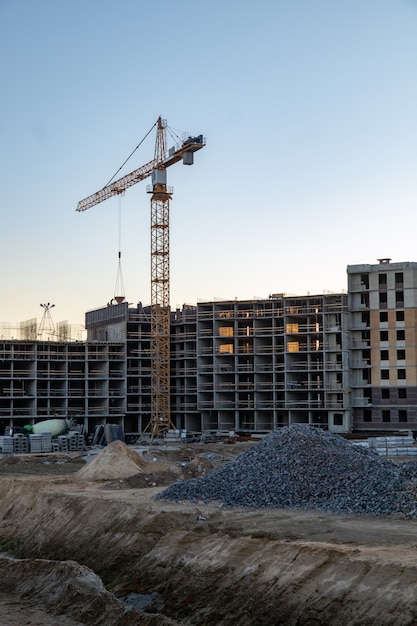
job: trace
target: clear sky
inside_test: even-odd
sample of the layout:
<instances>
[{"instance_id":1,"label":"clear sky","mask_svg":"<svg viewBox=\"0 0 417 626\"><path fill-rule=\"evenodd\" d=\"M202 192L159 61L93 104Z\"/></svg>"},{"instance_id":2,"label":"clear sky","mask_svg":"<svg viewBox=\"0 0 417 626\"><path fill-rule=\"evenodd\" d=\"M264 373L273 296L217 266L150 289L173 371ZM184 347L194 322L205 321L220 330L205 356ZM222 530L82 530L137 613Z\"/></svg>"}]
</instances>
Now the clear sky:
<instances>
[{"instance_id":1,"label":"clear sky","mask_svg":"<svg viewBox=\"0 0 417 626\"><path fill-rule=\"evenodd\" d=\"M122 266L127 301L150 303L150 212L145 180L129 189L121 201L121 229L118 198L113 198L83 213L74 211L79 200L103 187L161 114L175 130L206 136L207 146L196 154L192 168L178 164L168 169L168 184L175 188L171 208L171 306L203 300L266 297L273 293L302 294L346 290L346 266L389 256L394 261L416 261L417 152L417 0L162 0L153 3L136 0L0 0L0 56L2 84L0 103L1 241L0 251L1 279L0 321L17 322L42 315L41 303L54 302L53 320L83 323L85 311L105 305L114 295L121 240ZM121 174L135 169L153 158L154 134L145 141Z\"/></svg>"}]
</instances>

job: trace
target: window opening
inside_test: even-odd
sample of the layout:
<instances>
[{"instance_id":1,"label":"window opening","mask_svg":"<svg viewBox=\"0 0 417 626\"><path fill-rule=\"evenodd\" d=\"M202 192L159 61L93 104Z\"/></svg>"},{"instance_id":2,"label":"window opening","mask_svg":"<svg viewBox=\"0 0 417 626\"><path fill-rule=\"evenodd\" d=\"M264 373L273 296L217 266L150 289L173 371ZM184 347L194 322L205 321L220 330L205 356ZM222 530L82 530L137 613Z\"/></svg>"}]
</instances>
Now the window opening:
<instances>
[{"instance_id":1,"label":"window opening","mask_svg":"<svg viewBox=\"0 0 417 626\"><path fill-rule=\"evenodd\" d=\"M407 416L407 410L399 410L398 414L399 416L399 422L406 422L408 421Z\"/></svg>"}]
</instances>

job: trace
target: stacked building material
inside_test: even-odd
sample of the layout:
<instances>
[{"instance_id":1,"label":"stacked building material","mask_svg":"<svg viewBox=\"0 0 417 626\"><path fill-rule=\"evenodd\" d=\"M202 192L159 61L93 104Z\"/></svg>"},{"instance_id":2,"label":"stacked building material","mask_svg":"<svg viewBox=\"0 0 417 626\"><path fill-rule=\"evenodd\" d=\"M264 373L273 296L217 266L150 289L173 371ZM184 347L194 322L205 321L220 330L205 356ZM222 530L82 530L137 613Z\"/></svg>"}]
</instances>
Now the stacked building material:
<instances>
[{"instance_id":1,"label":"stacked building material","mask_svg":"<svg viewBox=\"0 0 417 626\"><path fill-rule=\"evenodd\" d=\"M52 448L52 436L51 432L42 432L41 435L42 439L41 442L42 452L51 452Z\"/></svg>"},{"instance_id":2,"label":"stacked building material","mask_svg":"<svg viewBox=\"0 0 417 626\"><path fill-rule=\"evenodd\" d=\"M67 452L68 452L68 437L65 435L61 435L57 437L58 442L60 451Z\"/></svg>"},{"instance_id":3,"label":"stacked building material","mask_svg":"<svg viewBox=\"0 0 417 626\"><path fill-rule=\"evenodd\" d=\"M166 432L165 437L166 444L167 443L177 443L186 439L186 430L170 429Z\"/></svg>"},{"instance_id":4,"label":"stacked building material","mask_svg":"<svg viewBox=\"0 0 417 626\"><path fill-rule=\"evenodd\" d=\"M52 440L52 432L44 432L36 434L30 432L29 437L21 433L17 433L12 436L6 435L0 437L0 452L7 454L24 454L29 452L37 454L41 453L84 451L84 436L82 432L78 431L71 431L65 435L60 435Z\"/></svg>"},{"instance_id":5,"label":"stacked building material","mask_svg":"<svg viewBox=\"0 0 417 626\"><path fill-rule=\"evenodd\" d=\"M67 452L82 451L84 448L84 438L82 434L78 431L71 431L67 434L58 436L57 441L59 446L59 450L63 452Z\"/></svg>"},{"instance_id":6,"label":"stacked building material","mask_svg":"<svg viewBox=\"0 0 417 626\"><path fill-rule=\"evenodd\" d=\"M71 451L82 451L84 448L84 440L83 436L80 432L76 431L70 431L67 436L68 440L68 450Z\"/></svg>"},{"instance_id":7,"label":"stacked building material","mask_svg":"<svg viewBox=\"0 0 417 626\"><path fill-rule=\"evenodd\" d=\"M373 437L368 438L368 444L369 448L381 456L384 456L388 458L401 458L417 456L417 448L414 444L414 440L412 435L399 435L401 436Z\"/></svg>"},{"instance_id":8,"label":"stacked building material","mask_svg":"<svg viewBox=\"0 0 417 626\"><path fill-rule=\"evenodd\" d=\"M1 450L3 454L13 454L14 450L14 440L12 436L2 436L1 439Z\"/></svg>"},{"instance_id":9,"label":"stacked building material","mask_svg":"<svg viewBox=\"0 0 417 626\"><path fill-rule=\"evenodd\" d=\"M42 435L34 434L29 434L29 438L30 452L33 453L42 453Z\"/></svg>"},{"instance_id":10,"label":"stacked building material","mask_svg":"<svg viewBox=\"0 0 417 626\"><path fill-rule=\"evenodd\" d=\"M23 434L21 433L16 433L13 437L13 449L14 453L19 454L29 453L29 441L27 437Z\"/></svg>"}]
</instances>

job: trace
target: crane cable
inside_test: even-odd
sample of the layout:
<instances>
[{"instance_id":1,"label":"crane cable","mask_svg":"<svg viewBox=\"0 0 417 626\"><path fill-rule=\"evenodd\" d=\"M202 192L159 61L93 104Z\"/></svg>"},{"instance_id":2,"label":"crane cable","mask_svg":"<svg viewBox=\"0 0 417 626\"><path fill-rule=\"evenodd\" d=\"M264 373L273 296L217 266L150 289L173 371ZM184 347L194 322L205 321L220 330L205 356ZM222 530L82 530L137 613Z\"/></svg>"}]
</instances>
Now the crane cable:
<instances>
[{"instance_id":1,"label":"crane cable","mask_svg":"<svg viewBox=\"0 0 417 626\"><path fill-rule=\"evenodd\" d=\"M173 140L176 145L180 144L181 142L180 136L176 133L179 132L180 132L184 135L183 131L180 131L171 127L167 126L167 131Z\"/></svg>"},{"instance_id":2,"label":"crane cable","mask_svg":"<svg viewBox=\"0 0 417 626\"><path fill-rule=\"evenodd\" d=\"M116 302L125 300L125 292L122 272L121 261L121 196L118 196L118 242L119 246L118 257L118 268L116 280L115 290L114 297Z\"/></svg>"},{"instance_id":3,"label":"crane cable","mask_svg":"<svg viewBox=\"0 0 417 626\"><path fill-rule=\"evenodd\" d=\"M103 189L109 185L114 179L116 176L126 164L136 151L141 145L145 140L149 134L150 134L157 124L157 122L154 123L154 124L139 143L133 150L127 158L110 179L103 188Z\"/></svg>"}]
</instances>

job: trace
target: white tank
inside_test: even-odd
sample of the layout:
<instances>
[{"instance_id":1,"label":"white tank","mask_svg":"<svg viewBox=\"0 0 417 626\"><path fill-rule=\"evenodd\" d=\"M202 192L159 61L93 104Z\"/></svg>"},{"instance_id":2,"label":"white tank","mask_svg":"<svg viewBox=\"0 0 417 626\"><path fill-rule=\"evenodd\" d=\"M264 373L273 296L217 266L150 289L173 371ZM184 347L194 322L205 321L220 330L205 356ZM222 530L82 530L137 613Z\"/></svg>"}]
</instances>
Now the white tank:
<instances>
[{"instance_id":1,"label":"white tank","mask_svg":"<svg viewBox=\"0 0 417 626\"><path fill-rule=\"evenodd\" d=\"M66 419L52 419L35 423L37 424L32 425L32 434L40 434L46 432L50 432L54 437L63 433L68 429L68 425Z\"/></svg>"}]
</instances>

